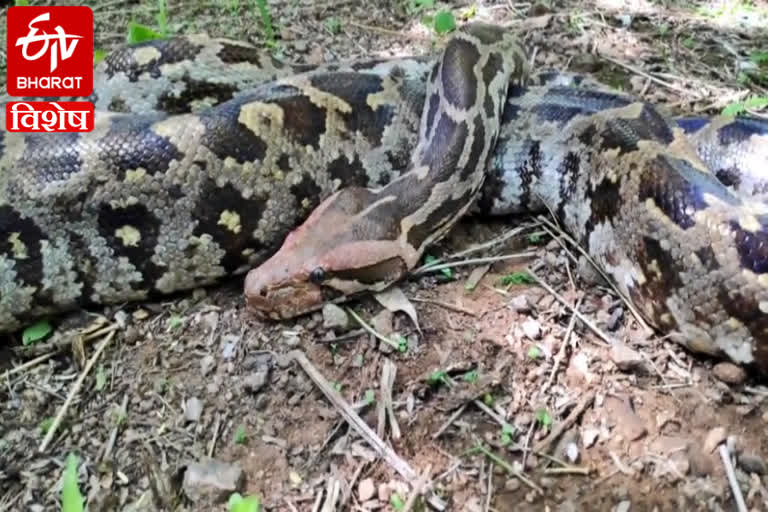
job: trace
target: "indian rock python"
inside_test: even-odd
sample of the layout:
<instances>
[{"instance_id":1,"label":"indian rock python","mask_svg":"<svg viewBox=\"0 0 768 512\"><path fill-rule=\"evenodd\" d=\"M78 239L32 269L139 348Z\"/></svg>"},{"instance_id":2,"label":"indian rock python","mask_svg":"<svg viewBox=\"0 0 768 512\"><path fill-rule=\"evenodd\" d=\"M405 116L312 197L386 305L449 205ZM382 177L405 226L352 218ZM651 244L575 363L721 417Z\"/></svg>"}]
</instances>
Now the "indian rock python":
<instances>
[{"instance_id":1,"label":"indian rock python","mask_svg":"<svg viewBox=\"0 0 768 512\"><path fill-rule=\"evenodd\" d=\"M400 175L415 148L431 59L409 58L331 64L317 70L279 63L244 43L189 35L114 51L97 69L94 99L98 108L96 128L92 134L2 134L0 141L0 331L11 331L33 318L91 304L124 302L209 284L262 263L323 198L344 186L383 186ZM630 97L605 90L587 90L557 84L545 74L545 87L511 87L479 206L484 213L499 214L541 208L540 197L567 221L568 216L587 218L592 202L583 200L591 171L587 162L606 152L604 161L620 163L628 159L610 156L610 147L638 147L638 139L670 140L670 148L685 146L678 131L667 125L650 105L632 103ZM653 233L657 246L641 245L635 262L623 261L610 274L621 284L623 268L632 267L623 288L641 305L654 304L662 311L690 289L702 263L674 257L675 248L662 247L666 236L676 239L675 224L692 218L684 207L697 208L718 197L734 205L725 241L702 238L696 245L705 264L720 271L708 296L703 286L697 290L710 308L692 316L700 302L691 302L680 328L649 309L649 318L662 328L683 332L677 339L694 350L725 355L738 362L759 362L764 369L767 351L759 302L766 300L758 279L764 270L763 228L749 230L751 219L760 221L763 207L738 198L696 169L704 166L688 151L678 150L687 167L674 167L659 181L655 197L670 196L652 211L661 230ZM728 186L746 196L764 193L767 127L756 120L680 120L698 153ZM610 226L612 217L627 220L608 198L591 206L603 222L576 226L573 232L594 253L584 230ZM590 123L616 135L610 143L572 146L569 135ZM633 197L625 188L602 181L610 197ZM603 112L623 108L625 118L611 122ZM568 202L564 193L572 190L583 195ZM632 286L647 272L646 287ZM324 257L310 245L310 258ZM642 225L629 222L636 236ZM617 234L602 232L604 242ZM741 281L751 286L740 293ZM667 281L652 278L662 273Z\"/></svg>"}]
</instances>

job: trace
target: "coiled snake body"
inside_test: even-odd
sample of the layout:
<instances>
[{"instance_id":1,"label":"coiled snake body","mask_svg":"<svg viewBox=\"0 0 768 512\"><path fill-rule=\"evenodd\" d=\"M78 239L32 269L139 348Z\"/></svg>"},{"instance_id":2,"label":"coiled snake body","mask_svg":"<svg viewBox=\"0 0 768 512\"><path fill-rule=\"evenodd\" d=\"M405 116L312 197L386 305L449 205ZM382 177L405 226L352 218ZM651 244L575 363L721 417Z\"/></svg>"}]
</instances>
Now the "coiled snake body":
<instances>
[{"instance_id":1,"label":"coiled snake body","mask_svg":"<svg viewBox=\"0 0 768 512\"><path fill-rule=\"evenodd\" d=\"M340 64L313 71L272 61L245 44L192 36L115 51L96 72L97 128L90 134L2 134L0 164L0 330L13 330L32 318L91 304L125 302L208 284L259 265L274 253L288 233L324 199L334 194L268 263L249 277L246 293L252 306L273 316L290 316L312 306L327 293L380 288L410 269L427 244L440 237L477 197L480 210L494 214L548 207L653 324L693 350L768 368L766 205L758 198L765 190L766 126L751 120L680 121L688 136L649 105L612 92L549 84L537 87L500 86L499 78L524 65L520 51L497 29L476 25L458 33L441 56L442 73L432 60L415 58ZM335 193L348 186L373 188Z\"/></svg>"}]
</instances>

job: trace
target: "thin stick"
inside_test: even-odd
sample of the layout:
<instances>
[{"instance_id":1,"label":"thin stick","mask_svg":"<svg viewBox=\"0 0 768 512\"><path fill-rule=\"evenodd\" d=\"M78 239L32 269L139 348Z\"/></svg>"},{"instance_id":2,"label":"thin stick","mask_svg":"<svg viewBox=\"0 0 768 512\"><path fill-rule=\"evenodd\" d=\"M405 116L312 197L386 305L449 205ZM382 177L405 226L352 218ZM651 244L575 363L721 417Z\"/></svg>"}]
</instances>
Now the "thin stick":
<instances>
[{"instance_id":1,"label":"thin stick","mask_svg":"<svg viewBox=\"0 0 768 512\"><path fill-rule=\"evenodd\" d=\"M107 460L110 456L114 446L121 421L117 421L112 430L111 431L110 436L106 445L103 453L100 459L103 461ZM127 415L128 392L123 397L120 409L119 415Z\"/></svg>"},{"instance_id":2,"label":"thin stick","mask_svg":"<svg viewBox=\"0 0 768 512\"><path fill-rule=\"evenodd\" d=\"M732 493L736 502L738 512L747 512L748 510L745 503L730 459L730 455L727 446L721 443L719 446L719 452L725 469Z\"/></svg>"},{"instance_id":3,"label":"thin stick","mask_svg":"<svg viewBox=\"0 0 768 512\"><path fill-rule=\"evenodd\" d=\"M554 377L565 354L565 349L568 344L575 325L576 316L575 313L571 317L567 329L560 347L554 359L552 368L548 379L544 386L539 391L539 396L543 396L552 384ZM582 301L581 296L574 307L574 312L578 310Z\"/></svg>"},{"instance_id":4,"label":"thin stick","mask_svg":"<svg viewBox=\"0 0 768 512\"><path fill-rule=\"evenodd\" d=\"M516 477L526 485L543 495L544 493L542 489L531 480L524 475L522 471L518 470L501 457L492 452L479 442L476 448L486 456L506 470L509 474Z\"/></svg>"},{"instance_id":5,"label":"thin stick","mask_svg":"<svg viewBox=\"0 0 768 512\"><path fill-rule=\"evenodd\" d=\"M566 467L552 468L547 468L544 470L544 474L552 475L571 474L575 474L587 476L592 472L591 468L575 466L564 466Z\"/></svg>"},{"instance_id":6,"label":"thin stick","mask_svg":"<svg viewBox=\"0 0 768 512\"><path fill-rule=\"evenodd\" d=\"M580 403L574 408L566 419L557 425L557 426L546 438L535 445L534 450L536 452L543 452L547 451L550 445L566 430L572 426L585 409L591 405L595 397L595 391L589 391L582 399Z\"/></svg>"},{"instance_id":7,"label":"thin stick","mask_svg":"<svg viewBox=\"0 0 768 512\"><path fill-rule=\"evenodd\" d=\"M522 252L524 253L510 254L490 257L469 259L458 261L439 264L434 264L424 265L411 272L412 276L420 275L424 273L433 272L447 268L453 268L463 266L475 265L495 262L518 258L531 258L536 256L536 252Z\"/></svg>"},{"instance_id":8,"label":"thin stick","mask_svg":"<svg viewBox=\"0 0 768 512\"><path fill-rule=\"evenodd\" d=\"M358 315L352 309L348 309L348 313L356 320L363 329L381 341L386 343L396 350L400 349L399 348L399 344L395 341L379 333L369 325Z\"/></svg>"},{"instance_id":9,"label":"thin stick","mask_svg":"<svg viewBox=\"0 0 768 512\"><path fill-rule=\"evenodd\" d=\"M609 345L613 345L617 343L601 330L582 314L575 309L566 299L552 288L541 278L526 266L526 270L538 283L541 286L556 298L560 302L570 310L580 320L603 340Z\"/></svg>"},{"instance_id":10,"label":"thin stick","mask_svg":"<svg viewBox=\"0 0 768 512\"><path fill-rule=\"evenodd\" d=\"M60 348L56 350L43 355L29 361L21 365L6 371L3 376L3 381L14 375L45 361L59 354L64 348Z\"/></svg>"},{"instance_id":11,"label":"thin stick","mask_svg":"<svg viewBox=\"0 0 768 512\"><path fill-rule=\"evenodd\" d=\"M460 306L437 300L418 298L413 297L408 299L414 302L418 302L436 305L444 308L465 314L475 317L478 315L475 311Z\"/></svg>"},{"instance_id":12,"label":"thin stick","mask_svg":"<svg viewBox=\"0 0 768 512\"><path fill-rule=\"evenodd\" d=\"M39 448L39 453L43 453L47 448L58 428L70 405L79 391L85 379L94 365L105 349L110 343L114 337L115 331L110 331L87 363L86 366L74 384L61 408L60 408Z\"/></svg>"},{"instance_id":13,"label":"thin stick","mask_svg":"<svg viewBox=\"0 0 768 512\"><path fill-rule=\"evenodd\" d=\"M330 402L338 409L342 416L353 429L366 440L371 447L399 474L407 480L416 480L418 475L407 462L403 459L380 438L354 411L342 396L329 383L300 350L294 350L289 353L290 357L297 362L323 393ZM446 504L438 495L431 494L428 498L429 503L435 508L441 511L445 509Z\"/></svg>"},{"instance_id":14,"label":"thin stick","mask_svg":"<svg viewBox=\"0 0 768 512\"><path fill-rule=\"evenodd\" d=\"M614 64L624 68L634 73L647 78L656 83L663 86L681 93L687 96L693 96L699 99L701 99L700 95L691 95L691 91L660 79L638 68L607 56L601 55L602 58Z\"/></svg>"},{"instance_id":15,"label":"thin stick","mask_svg":"<svg viewBox=\"0 0 768 512\"><path fill-rule=\"evenodd\" d=\"M581 245L580 245L567 233L558 226L550 221L545 216L538 216L537 219L553 230L558 232L559 236L555 238L561 246L565 248L564 244L560 240L561 237L566 240L578 250L592 265L611 287L616 294L622 299L627 307L633 315L640 326L644 329L647 334L652 334L653 330L644 320L634 305L613 283L602 267L600 267ZM570 251L565 250L570 256Z\"/></svg>"},{"instance_id":16,"label":"thin stick","mask_svg":"<svg viewBox=\"0 0 768 512\"><path fill-rule=\"evenodd\" d=\"M424 491L427 485L430 481L430 475L432 467L430 463L422 473L419 479L414 486L413 490L408 497L403 508L403 512L409 512L413 507L417 499Z\"/></svg>"},{"instance_id":17,"label":"thin stick","mask_svg":"<svg viewBox=\"0 0 768 512\"><path fill-rule=\"evenodd\" d=\"M436 439L441 436L448 427L463 413L467 406L469 402L466 402L459 407L437 431L432 436L433 439Z\"/></svg>"}]
</instances>

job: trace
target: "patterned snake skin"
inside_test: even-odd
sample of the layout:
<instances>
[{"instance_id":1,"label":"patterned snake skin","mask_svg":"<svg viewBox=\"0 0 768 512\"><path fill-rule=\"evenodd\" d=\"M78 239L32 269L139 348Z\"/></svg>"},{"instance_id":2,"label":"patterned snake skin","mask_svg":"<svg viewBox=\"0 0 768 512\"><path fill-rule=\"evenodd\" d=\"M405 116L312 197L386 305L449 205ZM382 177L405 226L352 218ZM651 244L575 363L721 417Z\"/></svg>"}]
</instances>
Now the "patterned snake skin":
<instances>
[{"instance_id":1,"label":"patterned snake skin","mask_svg":"<svg viewBox=\"0 0 768 512\"><path fill-rule=\"evenodd\" d=\"M117 50L98 66L94 98L97 105L96 129L89 134L0 134L0 331L12 331L34 318L95 304L131 301L210 284L263 263L320 202L344 186L381 187L393 181L407 168L417 144L427 81L435 60L418 58L349 62L316 69L279 63L247 44L203 37L183 37ZM765 193L768 125L755 119L677 120L688 140L650 106L600 87L580 88L581 77L561 79L544 73L528 88L510 86L497 140L490 157L490 169L477 203L484 214L501 214L549 207L658 327L679 335L676 339L693 349L767 367L768 353L765 325L765 205L749 198ZM651 146L662 164L651 165L632 189L623 184L638 148ZM605 257L605 247L627 248L618 260ZM591 141L582 140L589 124L595 128ZM701 171L709 167L728 188ZM616 167L615 177L607 174L608 163Z\"/></svg>"}]
</instances>

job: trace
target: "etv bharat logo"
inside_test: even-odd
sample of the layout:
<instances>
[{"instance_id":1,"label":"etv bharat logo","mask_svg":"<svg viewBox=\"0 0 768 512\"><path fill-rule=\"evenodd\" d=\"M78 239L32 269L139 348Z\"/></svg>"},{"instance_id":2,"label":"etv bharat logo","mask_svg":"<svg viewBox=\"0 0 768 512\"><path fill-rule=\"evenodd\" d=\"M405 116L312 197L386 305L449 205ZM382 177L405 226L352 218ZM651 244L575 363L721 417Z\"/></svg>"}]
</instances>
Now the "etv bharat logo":
<instances>
[{"instance_id":1,"label":"etv bharat logo","mask_svg":"<svg viewBox=\"0 0 768 512\"><path fill-rule=\"evenodd\" d=\"M16 39L15 46L22 46L21 51L25 60L30 61L36 61L48 52L50 40L55 40L51 46L50 59L50 72L54 72L58 65L57 46L61 56L62 61L69 59L73 54L78 42L83 36L67 34L61 26L57 25L54 30L57 34L48 34L43 30L41 35L37 35L39 29L33 25L39 22L48 21L51 19L50 12L45 12L32 20L28 25L29 31L27 36ZM43 41L45 45L35 54L30 56L28 53L28 47L31 43ZM67 39L74 39L68 47L67 45Z\"/></svg>"},{"instance_id":2,"label":"etv bharat logo","mask_svg":"<svg viewBox=\"0 0 768 512\"><path fill-rule=\"evenodd\" d=\"M59 6L47 7L15 6L8 9L7 20L7 81L8 93L13 96L44 96L48 97L63 96L89 96L93 88L93 14L91 8L86 6Z\"/></svg>"}]
</instances>

